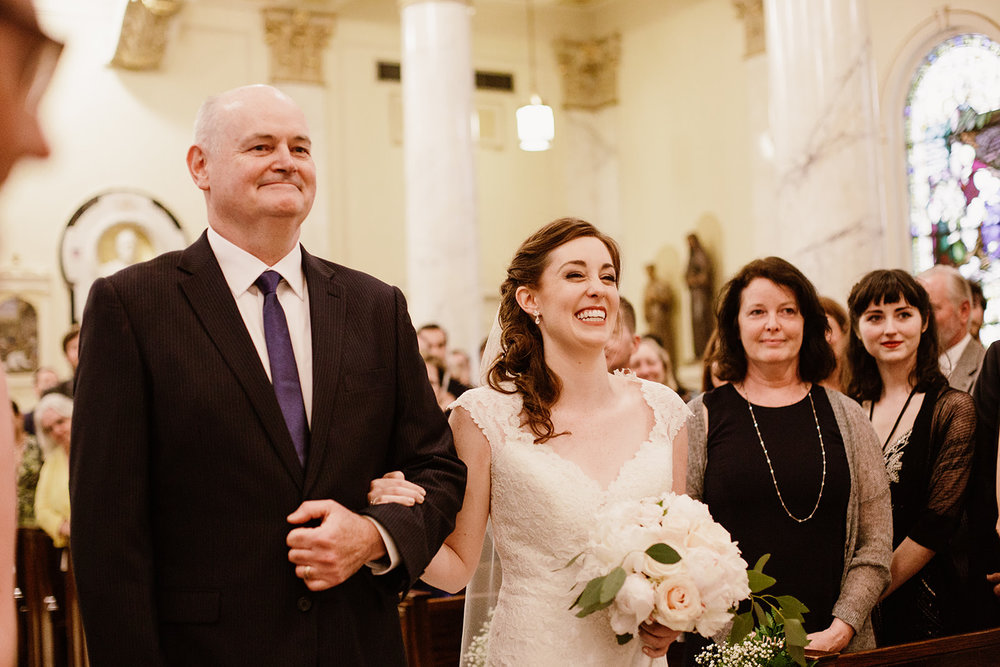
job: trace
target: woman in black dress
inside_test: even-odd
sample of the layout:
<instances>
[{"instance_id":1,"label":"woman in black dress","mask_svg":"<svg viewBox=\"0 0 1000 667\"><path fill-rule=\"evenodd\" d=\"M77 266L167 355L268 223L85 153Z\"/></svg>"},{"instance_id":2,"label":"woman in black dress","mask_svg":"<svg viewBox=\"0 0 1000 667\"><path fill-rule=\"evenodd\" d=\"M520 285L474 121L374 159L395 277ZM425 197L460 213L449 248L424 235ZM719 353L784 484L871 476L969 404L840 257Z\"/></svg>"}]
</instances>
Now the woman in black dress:
<instances>
[{"instance_id":1,"label":"woman in black dress","mask_svg":"<svg viewBox=\"0 0 1000 667\"><path fill-rule=\"evenodd\" d=\"M848 301L852 334L847 348L850 373L848 392L862 404L879 437L890 482L893 517L893 555L891 565L891 582L874 616L878 644L889 645L947 635L961 630L955 622L963 616L959 597L960 583L949 546L959 522L969 475L976 419L974 403L970 395L950 388L939 368L935 322L926 290L911 276L902 270L877 270L866 275L853 287Z\"/></svg>"},{"instance_id":2,"label":"woman in black dress","mask_svg":"<svg viewBox=\"0 0 1000 667\"><path fill-rule=\"evenodd\" d=\"M723 289L718 310L717 375L729 382L690 402L688 494L707 503L715 519L729 531L750 564L766 553L772 554L765 571L778 580L772 592L797 596L809 609L804 622L813 648L837 652L875 647L869 615L889 579L891 517L888 486L875 433L859 406L842 394L818 385L835 368L834 354L825 337L828 322L813 285L795 267L780 258L772 257L748 263Z\"/></svg>"}]
</instances>

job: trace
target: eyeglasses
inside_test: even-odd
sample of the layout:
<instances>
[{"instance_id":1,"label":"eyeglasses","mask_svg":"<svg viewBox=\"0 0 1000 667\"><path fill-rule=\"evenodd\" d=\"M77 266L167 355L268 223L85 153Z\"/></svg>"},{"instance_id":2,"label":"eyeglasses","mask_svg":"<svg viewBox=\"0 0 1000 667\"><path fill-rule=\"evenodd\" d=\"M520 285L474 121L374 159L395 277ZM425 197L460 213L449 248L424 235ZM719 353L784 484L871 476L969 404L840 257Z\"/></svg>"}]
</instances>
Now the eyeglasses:
<instances>
[{"instance_id":1,"label":"eyeglasses","mask_svg":"<svg viewBox=\"0 0 1000 667\"><path fill-rule=\"evenodd\" d=\"M42 96L50 81L64 46L64 44L49 37L40 29L28 10L23 11L7 2L0 0L0 23L6 23L22 33L27 39L28 46L20 64L21 70L18 76L18 89L24 100L25 107L30 111L36 110Z\"/></svg>"}]
</instances>

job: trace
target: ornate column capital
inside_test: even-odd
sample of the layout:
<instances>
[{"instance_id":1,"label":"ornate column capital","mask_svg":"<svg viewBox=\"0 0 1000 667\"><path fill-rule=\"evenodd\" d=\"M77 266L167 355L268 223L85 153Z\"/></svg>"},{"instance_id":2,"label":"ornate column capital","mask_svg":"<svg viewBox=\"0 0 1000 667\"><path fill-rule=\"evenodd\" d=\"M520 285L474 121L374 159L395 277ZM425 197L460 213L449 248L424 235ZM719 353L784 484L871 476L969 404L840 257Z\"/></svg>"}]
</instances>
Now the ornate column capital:
<instances>
[{"instance_id":1,"label":"ornate column capital","mask_svg":"<svg viewBox=\"0 0 1000 667\"><path fill-rule=\"evenodd\" d=\"M183 0L129 0L126 7L116 51L111 62L112 66L135 70L148 70L157 69L160 65L165 51L167 40L167 31L171 20L183 6Z\"/></svg>"},{"instance_id":2,"label":"ornate column capital","mask_svg":"<svg viewBox=\"0 0 1000 667\"><path fill-rule=\"evenodd\" d=\"M564 95L563 108L570 109L596 110L605 106L617 104L617 73L620 60L620 34L615 33L607 37L593 40L580 41L561 39L555 42L556 55L563 81Z\"/></svg>"},{"instance_id":3,"label":"ornate column capital","mask_svg":"<svg viewBox=\"0 0 1000 667\"><path fill-rule=\"evenodd\" d=\"M274 7L262 9L265 27L265 36L270 52L271 82L298 82L324 84L322 65L322 54L334 30L335 14L290 7Z\"/></svg>"},{"instance_id":4,"label":"ornate column capital","mask_svg":"<svg viewBox=\"0 0 1000 667\"><path fill-rule=\"evenodd\" d=\"M731 0L740 19L744 20L745 34L745 58L765 53L766 49L766 37L763 0Z\"/></svg>"},{"instance_id":5,"label":"ornate column capital","mask_svg":"<svg viewBox=\"0 0 1000 667\"><path fill-rule=\"evenodd\" d=\"M400 10L402 10L408 6L417 4L421 4L431 2L455 2L469 6L472 6L472 0L397 0L397 4Z\"/></svg>"}]
</instances>

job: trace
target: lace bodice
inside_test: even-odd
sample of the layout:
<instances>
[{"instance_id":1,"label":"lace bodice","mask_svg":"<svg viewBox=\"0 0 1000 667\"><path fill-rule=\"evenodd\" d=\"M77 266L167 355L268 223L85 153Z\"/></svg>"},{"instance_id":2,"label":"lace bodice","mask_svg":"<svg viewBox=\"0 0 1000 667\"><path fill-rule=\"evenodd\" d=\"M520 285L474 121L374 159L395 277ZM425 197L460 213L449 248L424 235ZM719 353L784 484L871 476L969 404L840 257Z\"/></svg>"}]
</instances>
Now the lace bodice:
<instances>
[{"instance_id":1,"label":"lace bodice","mask_svg":"<svg viewBox=\"0 0 1000 667\"><path fill-rule=\"evenodd\" d=\"M521 398L482 387L465 393L455 404L467 409L491 446L491 516L494 544L503 567L503 580L490 633L490 665L626 665L641 648L638 640L618 647L605 610L579 620L568 610L576 595L572 590L576 572L565 564L585 548L594 514L604 505L622 499L640 498L669 490L672 482L672 441L690 413L679 397L668 388L628 375L653 413L653 424L649 436L606 489L547 444L535 444L531 432L520 427Z\"/></svg>"}]
</instances>

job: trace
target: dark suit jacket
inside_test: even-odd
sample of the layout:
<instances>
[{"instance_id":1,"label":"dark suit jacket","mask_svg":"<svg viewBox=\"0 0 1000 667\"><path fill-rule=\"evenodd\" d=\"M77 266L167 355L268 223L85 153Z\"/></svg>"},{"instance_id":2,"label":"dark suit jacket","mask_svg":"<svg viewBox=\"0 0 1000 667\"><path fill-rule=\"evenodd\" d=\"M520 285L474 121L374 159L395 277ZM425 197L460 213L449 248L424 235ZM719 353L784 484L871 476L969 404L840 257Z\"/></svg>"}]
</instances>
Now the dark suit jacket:
<instances>
[{"instance_id":1,"label":"dark suit jacket","mask_svg":"<svg viewBox=\"0 0 1000 667\"><path fill-rule=\"evenodd\" d=\"M418 577L452 527L464 493L465 467L455 455L449 428L432 395L401 291L364 274L302 253L310 300L314 386L310 449L305 469L299 464L272 387L205 235L190 247L130 268L94 283L83 319L71 455L72 551L91 662L101 665L403 665L404 659L396 606L399 595ZM312 594L296 576L288 558L286 517L304 500L329 498L376 519L390 532L401 554L401 567L378 578L366 567L334 589ZM396 505L366 506L369 481L397 468L428 490L425 502L411 509Z\"/></svg>"}]
</instances>

